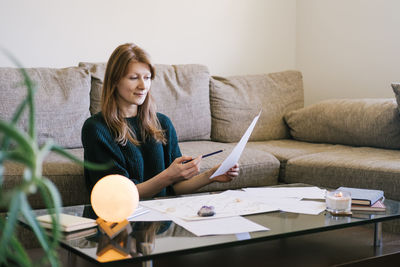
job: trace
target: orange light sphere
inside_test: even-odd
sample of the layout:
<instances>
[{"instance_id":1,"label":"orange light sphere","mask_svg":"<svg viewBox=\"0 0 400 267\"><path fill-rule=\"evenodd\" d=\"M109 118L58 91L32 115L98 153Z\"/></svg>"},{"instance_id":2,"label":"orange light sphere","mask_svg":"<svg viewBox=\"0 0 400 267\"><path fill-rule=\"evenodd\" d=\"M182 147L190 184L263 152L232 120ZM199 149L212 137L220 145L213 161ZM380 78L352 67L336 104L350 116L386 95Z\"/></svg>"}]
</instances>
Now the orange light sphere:
<instances>
[{"instance_id":1,"label":"orange light sphere","mask_svg":"<svg viewBox=\"0 0 400 267\"><path fill-rule=\"evenodd\" d=\"M135 184L127 178L121 175L108 175L99 180L92 189L91 196L91 201L92 207L97 216L108 222L120 222L126 219L134 212L138 205L139 201L139 195Z\"/></svg>"}]
</instances>

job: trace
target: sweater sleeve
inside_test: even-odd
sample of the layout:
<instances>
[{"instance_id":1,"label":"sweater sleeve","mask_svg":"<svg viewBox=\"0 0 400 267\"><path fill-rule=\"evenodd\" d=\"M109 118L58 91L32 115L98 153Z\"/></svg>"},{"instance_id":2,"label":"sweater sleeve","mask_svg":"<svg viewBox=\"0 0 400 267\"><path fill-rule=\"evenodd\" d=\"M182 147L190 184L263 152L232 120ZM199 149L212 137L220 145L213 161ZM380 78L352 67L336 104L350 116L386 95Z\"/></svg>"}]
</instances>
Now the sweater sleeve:
<instances>
[{"instance_id":1,"label":"sweater sleeve","mask_svg":"<svg viewBox=\"0 0 400 267\"><path fill-rule=\"evenodd\" d=\"M179 146L176 131L170 119L166 116L160 113L157 113L160 123L165 131L166 139L167 137L167 142L164 147L164 153L165 165L167 169L172 163L175 159L182 156ZM175 195L175 192L172 185L166 187L166 194L169 195Z\"/></svg>"},{"instance_id":2,"label":"sweater sleeve","mask_svg":"<svg viewBox=\"0 0 400 267\"><path fill-rule=\"evenodd\" d=\"M87 187L91 191L96 182L106 175L113 174L119 174L129 178L129 173L125 167L126 163L121 151L117 144L115 143L111 134L105 124L97 117L90 117L84 124L82 130L82 142L84 149L84 160L95 163L113 163L110 168L103 170L91 170L86 168L84 169Z\"/></svg>"},{"instance_id":3,"label":"sweater sleeve","mask_svg":"<svg viewBox=\"0 0 400 267\"><path fill-rule=\"evenodd\" d=\"M167 137L167 142L164 149L165 153L166 167L167 167L177 158L182 156L179 146L178 141L177 134L171 120L166 116L160 113L157 113L160 122L162 127L165 131L166 139Z\"/></svg>"}]
</instances>

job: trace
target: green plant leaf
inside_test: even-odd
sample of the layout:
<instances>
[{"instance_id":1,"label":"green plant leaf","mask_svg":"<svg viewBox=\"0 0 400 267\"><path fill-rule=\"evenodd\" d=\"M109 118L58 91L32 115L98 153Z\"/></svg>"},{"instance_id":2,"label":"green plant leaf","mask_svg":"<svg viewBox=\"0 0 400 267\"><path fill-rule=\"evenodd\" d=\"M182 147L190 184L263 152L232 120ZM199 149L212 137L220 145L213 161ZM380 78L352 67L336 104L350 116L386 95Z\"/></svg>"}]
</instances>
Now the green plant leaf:
<instances>
[{"instance_id":1,"label":"green plant leaf","mask_svg":"<svg viewBox=\"0 0 400 267\"><path fill-rule=\"evenodd\" d=\"M58 213L61 211L62 201L59 193L56 187L52 181L47 178L43 177L41 180L41 183L46 187L50 194L51 200L52 205L53 203L54 212ZM48 206L47 204L47 207L51 207L51 206L50 202Z\"/></svg>"},{"instance_id":2,"label":"green plant leaf","mask_svg":"<svg viewBox=\"0 0 400 267\"><path fill-rule=\"evenodd\" d=\"M25 195L24 194L24 198L22 200L21 206L21 210L26 220L32 229L38 239L38 240L46 254L47 258L52 266L58 266L59 264L58 258L54 247L48 244L53 244L49 239L43 228L42 228L38 222L34 213L33 213Z\"/></svg>"},{"instance_id":3,"label":"green plant leaf","mask_svg":"<svg viewBox=\"0 0 400 267\"><path fill-rule=\"evenodd\" d=\"M3 49L5 53L18 68L23 78L23 83L27 89L27 96L18 106L10 122L0 120L0 166L0 185L3 181L3 163L7 160L23 163L26 167L24 173L22 182L11 190L6 192L1 191L0 198L0 205L6 204L9 209L9 216L7 220L0 218L0 265L7 265L7 258L13 262L24 266L29 265L29 258L21 245L15 236L15 227L18 217L21 213L27 223L32 229L42 247L46 253L43 263L49 263L53 266L59 265L56 249L58 245L57 239L50 240L45 231L39 224L27 200L27 196L37 188L41 187L41 192L48 208L58 214L61 204L61 200L57 190L53 183L46 179L42 178L42 166L43 160L53 145L50 141L40 151L37 142L37 136L35 124L35 111L34 94L36 90L36 86L35 82L31 80L27 71L14 56ZM21 131L16 125L27 107L29 121L28 128L28 132ZM54 224L54 229L58 230L59 222L59 218L55 215ZM11 142L16 144L16 150L9 150L9 146Z\"/></svg>"},{"instance_id":4,"label":"green plant leaf","mask_svg":"<svg viewBox=\"0 0 400 267\"><path fill-rule=\"evenodd\" d=\"M34 148L36 147L36 143L28 136L23 132L19 131L17 127L11 123L0 120L0 132L4 132L4 134L9 136L10 138L15 140L20 146L20 148L26 151L26 153L30 154L34 154Z\"/></svg>"},{"instance_id":5,"label":"green plant leaf","mask_svg":"<svg viewBox=\"0 0 400 267\"><path fill-rule=\"evenodd\" d=\"M10 160L21 163L25 165L30 167L33 166L34 162L32 162L32 159L27 156L27 154L20 150L15 150L13 151L0 151L0 161L4 159Z\"/></svg>"},{"instance_id":6,"label":"green plant leaf","mask_svg":"<svg viewBox=\"0 0 400 267\"><path fill-rule=\"evenodd\" d=\"M35 90L35 84L31 79L29 75L26 70L22 66L22 65L19 61L19 60L6 50L2 49L5 54L18 68L24 79L24 83L28 90L28 93L26 98L29 106L29 124L28 133L31 138L36 144L36 131L34 118L35 112L34 97L33 97Z\"/></svg>"},{"instance_id":7,"label":"green plant leaf","mask_svg":"<svg viewBox=\"0 0 400 267\"><path fill-rule=\"evenodd\" d=\"M37 170L36 174L38 178L39 177L42 175L42 169L43 162L45 158L49 153L54 144L54 142L52 139L48 139L45 143L39 150L36 156L36 160L37 168L40 168L40 172L39 169L35 169Z\"/></svg>"},{"instance_id":8,"label":"green plant leaf","mask_svg":"<svg viewBox=\"0 0 400 267\"><path fill-rule=\"evenodd\" d=\"M41 191L44 201L49 213L52 218L52 242L51 247L56 248L58 245L58 241L61 237L61 233L59 225L59 214L61 213L61 209L62 203L60 195L57 189L53 183L48 179L43 177L38 182L39 188Z\"/></svg>"},{"instance_id":9,"label":"green plant leaf","mask_svg":"<svg viewBox=\"0 0 400 267\"><path fill-rule=\"evenodd\" d=\"M38 239L39 242L44 250L47 251L49 248L48 244L49 242L48 238L45 233L42 227L38 223L34 214L32 211L30 206L25 195L23 195L23 198L21 202L21 211L25 218L28 224L32 229Z\"/></svg>"},{"instance_id":10,"label":"green plant leaf","mask_svg":"<svg viewBox=\"0 0 400 267\"><path fill-rule=\"evenodd\" d=\"M28 267L32 266L31 260L25 250L21 244L15 236L13 236L10 243L10 248L9 246L8 251L7 258L8 258L15 262L20 266Z\"/></svg>"},{"instance_id":11,"label":"green plant leaf","mask_svg":"<svg viewBox=\"0 0 400 267\"><path fill-rule=\"evenodd\" d=\"M28 99L26 97L20 104L17 109L14 113L12 118L11 121L14 124L16 124L23 113L24 110L28 103Z\"/></svg>"},{"instance_id":12,"label":"green plant leaf","mask_svg":"<svg viewBox=\"0 0 400 267\"><path fill-rule=\"evenodd\" d=\"M0 159L0 187L1 189L3 184L4 178L3 174L4 172L4 168L3 163ZM0 205L1 203L1 196L0 198Z\"/></svg>"},{"instance_id":13,"label":"green plant leaf","mask_svg":"<svg viewBox=\"0 0 400 267\"><path fill-rule=\"evenodd\" d=\"M3 183L4 162L4 161L9 160L7 161L12 161L21 163L28 167L32 168L33 167L35 163L36 162L32 161L32 158L28 157L28 154L20 150L16 150L12 151L0 151L0 187ZM2 203L2 199L0 196L0 206Z\"/></svg>"},{"instance_id":14,"label":"green plant leaf","mask_svg":"<svg viewBox=\"0 0 400 267\"><path fill-rule=\"evenodd\" d=\"M54 141L52 139L48 139L40 149L39 153L38 155L43 158L51 151L53 146L55 146Z\"/></svg>"},{"instance_id":15,"label":"green plant leaf","mask_svg":"<svg viewBox=\"0 0 400 267\"><path fill-rule=\"evenodd\" d=\"M19 119L23 112L28 102L27 98L25 98L18 107L12 118L11 123L15 125ZM7 150L10 142L9 143L10 139L9 136L5 135L3 139L3 143L1 145L1 150Z\"/></svg>"},{"instance_id":16,"label":"green plant leaf","mask_svg":"<svg viewBox=\"0 0 400 267\"><path fill-rule=\"evenodd\" d=\"M35 116L34 94L35 90L34 86L34 82L32 81L24 68L19 68L20 71L24 77L24 82L28 90L27 101L28 99L29 113L29 124L28 133L31 138L36 141L36 131L34 115Z\"/></svg>"},{"instance_id":17,"label":"green plant leaf","mask_svg":"<svg viewBox=\"0 0 400 267\"><path fill-rule=\"evenodd\" d=\"M71 154L67 152L62 148L58 146L54 145L53 146L51 150L65 157L70 159L75 162L82 165L86 168L94 170L104 170L109 168L113 166L112 162L110 162L102 164L92 163L87 161L83 161Z\"/></svg>"},{"instance_id":18,"label":"green plant leaf","mask_svg":"<svg viewBox=\"0 0 400 267\"><path fill-rule=\"evenodd\" d=\"M11 200L10 208L8 213L8 217L3 228L0 243L0 258L4 260L5 257L7 246L13 234L14 234L15 226L17 222L17 218L19 214L19 210L24 194L21 192L16 192L18 193L14 194Z\"/></svg>"}]
</instances>

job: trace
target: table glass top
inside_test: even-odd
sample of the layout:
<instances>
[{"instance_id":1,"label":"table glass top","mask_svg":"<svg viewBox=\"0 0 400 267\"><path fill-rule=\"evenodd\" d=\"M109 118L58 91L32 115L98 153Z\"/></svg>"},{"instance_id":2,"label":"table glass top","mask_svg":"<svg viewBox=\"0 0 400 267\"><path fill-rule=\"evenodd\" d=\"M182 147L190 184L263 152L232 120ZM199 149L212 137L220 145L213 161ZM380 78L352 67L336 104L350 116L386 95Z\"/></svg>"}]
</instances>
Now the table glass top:
<instances>
[{"instance_id":1,"label":"table glass top","mask_svg":"<svg viewBox=\"0 0 400 267\"><path fill-rule=\"evenodd\" d=\"M110 243L104 234L95 228L65 234L61 242L62 246L94 262L104 262L120 260L142 261L149 260L155 257L170 254L188 253L216 248L243 244L324 231L400 218L400 202L385 199L386 211L382 212L353 211L352 216L334 216L325 211L317 215L309 215L285 212L273 212L244 216L246 218L270 229L266 231L227 235L208 236L198 237L171 221L151 222L131 222L132 233L128 235L121 235L118 242ZM62 212L64 213L97 219L90 205L78 206L64 207ZM37 215L45 214L47 210L35 210ZM121 251L120 247L126 251L130 251L127 255L117 251Z\"/></svg>"}]
</instances>

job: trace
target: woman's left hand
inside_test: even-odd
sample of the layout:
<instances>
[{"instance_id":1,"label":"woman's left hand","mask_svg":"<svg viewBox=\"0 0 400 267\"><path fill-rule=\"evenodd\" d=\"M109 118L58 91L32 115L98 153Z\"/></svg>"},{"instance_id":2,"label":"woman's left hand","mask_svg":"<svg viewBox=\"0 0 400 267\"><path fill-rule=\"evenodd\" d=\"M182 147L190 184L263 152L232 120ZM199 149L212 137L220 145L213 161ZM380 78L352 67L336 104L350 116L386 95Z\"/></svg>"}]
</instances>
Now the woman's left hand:
<instances>
[{"instance_id":1,"label":"woman's left hand","mask_svg":"<svg viewBox=\"0 0 400 267\"><path fill-rule=\"evenodd\" d=\"M211 179L211 181L216 182L229 182L231 181L239 175L239 165L237 162L233 167L228 170L225 174L217 176ZM218 167L220 166L216 166L214 172Z\"/></svg>"}]
</instances>

